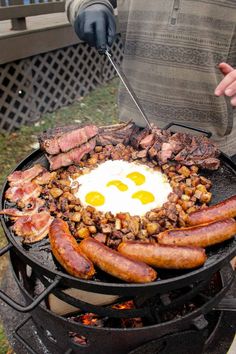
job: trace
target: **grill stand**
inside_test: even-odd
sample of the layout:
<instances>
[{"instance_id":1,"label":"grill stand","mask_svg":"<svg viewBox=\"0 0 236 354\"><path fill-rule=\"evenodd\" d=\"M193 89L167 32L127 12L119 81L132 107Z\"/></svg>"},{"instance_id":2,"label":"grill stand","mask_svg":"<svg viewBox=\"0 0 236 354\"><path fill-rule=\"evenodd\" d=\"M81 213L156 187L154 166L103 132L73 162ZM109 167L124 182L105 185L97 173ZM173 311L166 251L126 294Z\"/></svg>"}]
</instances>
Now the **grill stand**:
<instances>
[{"instance_id":1,"label":"grill stand","mask_svg":"<svg viewBox=\"0 0 236 354\"><path fill-rule=\"evenodd\" d=\"M1 301L0 306L1 319L4 325L6 333L9 339L9 341L16 353L26 354L30 353L45 354L54 353L52 349L48 351L39 338L38 333L32 321L26 321L29 317L29 315L25 315L15 311ZM204 352L204 354L225 354L228 350L233 340L235 334L236 312L226 312L222 313L222 317L216 330L216 333L212 333L213 338L212 341ZM2 285L3 289L7 291L10 296L17 299L19 302L24 303L24 299L19 290L10 270L7 270L5 279ZM236 283L234 282L230 290L227 294L227 298L236 298ZM17 335L16 338L13 334L14 330L18 332L23 339L34 350L30 351L30 348L26 349ZM154 341L148 344L154 348L164 344ZM144 348L140 347L140 352L138 347L132 354L140 354ZM21 328L17 331L17 327L20 327L21 321L25 321ZM207 340L210 342L211 338Z\"/></svg>"}]
</instances>

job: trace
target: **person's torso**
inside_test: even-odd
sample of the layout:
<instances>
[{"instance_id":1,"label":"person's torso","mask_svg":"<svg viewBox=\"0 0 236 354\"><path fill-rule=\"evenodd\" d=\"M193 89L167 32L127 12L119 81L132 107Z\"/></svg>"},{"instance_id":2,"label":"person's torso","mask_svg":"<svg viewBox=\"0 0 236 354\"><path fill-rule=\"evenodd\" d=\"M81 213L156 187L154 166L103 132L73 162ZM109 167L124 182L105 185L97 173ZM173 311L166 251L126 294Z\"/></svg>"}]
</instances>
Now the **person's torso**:
<instances>
[{"instance_id":1,"label":"person's torso","mask_svg":"<svg viewBox=\"0 0 236 354\"><path fill-rule=\"evenodd\" d=\"M160 125L171 120L190 122L195 126L212 127L214 135L223 136L229 134L232 129L233 121L233 111L229 103L224 97L218 98L214 96L214 89L223 77L218 68L218 63L225 61L236 68L236 0L230 0L133 0L118 0L118 13L120 30L125 44L124 69L143 104L148 115ZM135 110L123 88L120 93L120 104L130 108L129 113L136 115Z\"/></svg>"}]
</instances>

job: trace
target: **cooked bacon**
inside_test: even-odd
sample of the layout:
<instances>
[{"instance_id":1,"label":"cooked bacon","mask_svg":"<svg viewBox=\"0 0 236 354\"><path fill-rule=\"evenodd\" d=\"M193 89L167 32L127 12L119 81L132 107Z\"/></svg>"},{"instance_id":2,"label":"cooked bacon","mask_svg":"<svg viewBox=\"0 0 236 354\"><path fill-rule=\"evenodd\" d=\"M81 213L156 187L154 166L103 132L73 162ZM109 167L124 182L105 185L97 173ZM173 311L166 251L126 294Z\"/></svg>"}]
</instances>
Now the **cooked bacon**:
<instances>
[{"instance_id":1,"label":"cooked bacon","mask_svg":"<svg viewBox=\"0 0 236 354\"><path fill-rule=\"evenodd\" d=\"M12 174L8 176L8 180L10 184L11 187L16 186L22 185L31 181L41 173L45 170L45 168L39 164L37 164L33 166L33 167L23 171L16 171L12 173Z\"/></svg>"},{"instance_id":2,"label":"cooked bacon","mask_svg":"<svg viewBox=\"0 0 236 354\"><path fill-rule=\"evenodd\" d=\"M36 183L39 185L45 185L49 183L54 177L55 179L55 173L51 173L48 171L44 171L44 172L35 178L34 181Z\"/></svg>"},{"instance_id":3,"label":"cooked bacon","mask_svg":"<svg viewBox=\"0 0 236 354\"><path fill-rule=\"evenodd\" d=\"M9 187L6 192L5 195L6 199L10 200L11 202L24 204L32 198L36 198L40 195L42 188L42 187L33 182L29 182L22 185L18 186Z\"/></svg>"},{"instance_id":4,"label":"cooked bacon","mask_svg":"<svg viewBox=\"0 0 236 354\"><path fill-rule=\"evenodd\" d=\"M42 211L42 212L34 214L30 216L23 216L18 218L13 226L13 230L15 234L24 238L23 243L33 243L41 240L45 237L46 237L49 231L50 224L51 224L54 218L50 215L50 213L46 211Z\"/></svg>"},{"instance_id":5,"label":"cooked bacon","mask_svg":"<svg viewBox=\"0 0 236 354\"><path fill-rule=\"evenodd\" d=\"M28 213L18 209L14 208L9 208L5 209L4 208L1 212L0 210L0 215L5 215L9 216L13 219L23 216L25 216L29 215Z\"/></svg>"},{"instance_id":6,"label":"cooked bacon","mask_svg":"<svg viewBox=\"0 0 236 354\"><path fill-rule=\"evenodd\" d=\"M31 198L27 203L26 207L25 208L21 210L15 208L11 208L3 209L4 210L0 211L0 215L5 215L9 216L13 220L23 216L28 216L32 215L36 213L44 206L45 202L43 199L37 198Z\"/></svg>"},{"instance_id":7,"label":"cooked bacon","mask_svg":"<svg viewBox=\"0 0 236 354\"><path fill-rule=\"evenodd\" d=\"M32 214L38 211L45 205L45 200L41 199L42 198L33 197L31 198L27 201L27 206L26 204L25 210L26 210Z\"/></svg>"}]
</instances>

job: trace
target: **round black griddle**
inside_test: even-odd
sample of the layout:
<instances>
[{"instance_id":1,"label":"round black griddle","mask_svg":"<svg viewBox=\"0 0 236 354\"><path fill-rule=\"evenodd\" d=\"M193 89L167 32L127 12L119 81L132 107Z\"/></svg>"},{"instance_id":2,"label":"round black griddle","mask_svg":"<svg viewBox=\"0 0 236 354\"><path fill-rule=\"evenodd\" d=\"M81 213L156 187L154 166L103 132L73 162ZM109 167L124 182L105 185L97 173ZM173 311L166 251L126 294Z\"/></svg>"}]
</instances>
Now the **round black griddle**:
<instances>
[{"instance_id":1,"label":"round black griddle","mask_svg":"<svg viewBox=\"0 0 236 354\"><path fill-rule=\"evenodd\" d=\"M48 238L30 246L23 246L20 237L16 237L11 230L12 223L6 216L2 216L1 220L4 231L9 243L7 247L0 252L0 255L12 248L19 255L21 259L32 267L34 271L39 273L52 280L58 281L61 285L105 294L128 295L135 295L149 292L152 293L161 293L182 287L191 283L208 278L236 255L236 238L230 240L216 246L209 247L207 250L207 261L203 266L195 270L183 271L164 270L158 269L159 279L151 283L139 284L127 284L104 273L98 270L96 276L93 280L84 280L73 277L66 273L54 259L50 249ZM200 173L211 180L213 184L211 191L213 196L211 204L214 204L236 194L236 166L225 154L220 154L221 166L217 171L201 171ZM14 170L24 170L38 163L48 167L47 161L44 155L40 150L36 150L23 160ZM3 209L9 207L9 203L4 198L5 192L9 186L7 180L3 187L0 197L0 208Z\"/></svg>"}]
</instances>

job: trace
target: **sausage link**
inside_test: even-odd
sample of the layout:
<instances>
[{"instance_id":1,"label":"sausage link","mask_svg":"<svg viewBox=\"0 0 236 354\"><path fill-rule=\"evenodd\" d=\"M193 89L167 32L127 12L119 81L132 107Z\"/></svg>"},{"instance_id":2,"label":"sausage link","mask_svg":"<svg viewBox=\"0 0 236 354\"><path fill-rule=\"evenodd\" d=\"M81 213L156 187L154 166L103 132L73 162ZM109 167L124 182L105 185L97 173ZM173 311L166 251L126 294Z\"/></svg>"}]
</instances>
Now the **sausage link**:
<instances>
[{"instance_id":1,"label":"sausage link","mask_svg":"<svg viewBox=\"0 0 236 354\"><path fill-rule=\"evenodd\" d=\"M208 223L219 220L223 220L221 219L236 217L236 196L233 196L217 204L201 210L198 210L189 214L187 222L188 222L188 224L192 226L197 225Z\"/></svg>"},{"instance_id":2,"label":"sausage link","mask_svg":"<svg viewBox=\"0 0 236 354\"><path fill-rule=\"evenodd\" d=\"M78 244L74 238L71 234L67 223L61 219L57 218L52 223L49 230L49 238L53 255L54 255L57 260L68 273L76 277L84 279L88 279L92 278L95 273L94 267L92 263L82 252Z\"/></svg>"},{"instance_id":3,"label":"sausage link","mask_svg":"<svg viewBox=\"0 0 236 354\"><path fill-rule=\"evenodd\" d=\"M141 283L150 282L154 281L157 277L155 270L150 267L145 263L136 261L123 255L118 252L113 250L96 240L92 238L86 238L80 243L80 247L89 259L96 265L105 272L127 282Z\"/></svg>"},{"instance_id":4,"label":"sausage link","mask_svg":"<svg viewBox=\"0 0 236 354\"><path fill-rule=\"evenodd\" d=\"M207 224L185 228L167 230L163 232L158 235L158 243L164 245L188 246L197 247L205 247L220 243L233 237L236 233L236 221L231 218L230 219L218 220L218 221Z\"/></svg>"},{"instance_id":5,"label":"sausage link","mask_svg":"<svg viewBox=\"0 0 236 354\"><path fill-rule=\"evenodd\" d=\"M182 247L168 246L149 243L144 243L132 241L122 242L118 247L118 251L124 255L132 258L136 260L144 262L152 266L160 268L173 269L189 269L198 267L204 264L207 258L204 249L200 248Z\"/></svg>"}]
</instances>

